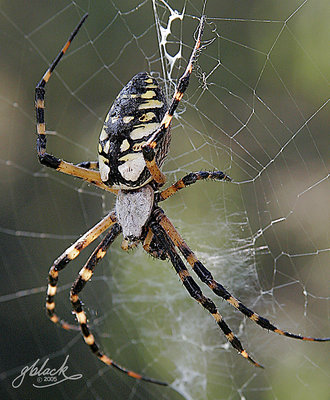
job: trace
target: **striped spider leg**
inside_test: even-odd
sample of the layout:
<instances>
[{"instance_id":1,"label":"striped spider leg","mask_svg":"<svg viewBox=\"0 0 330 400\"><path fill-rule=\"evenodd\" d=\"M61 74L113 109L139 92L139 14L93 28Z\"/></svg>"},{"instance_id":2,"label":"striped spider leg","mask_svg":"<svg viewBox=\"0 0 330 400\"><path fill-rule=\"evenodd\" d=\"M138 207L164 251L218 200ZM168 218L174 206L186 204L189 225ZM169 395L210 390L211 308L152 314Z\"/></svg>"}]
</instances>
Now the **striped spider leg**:
<instances>
[{"instance_id":1,"label":"striped spider leg","mask_svg":"<svg viewBox=\"0 0 330 400\"><path fill-rule=\"evenodd\" d=\"M86 162L82 162L75 165L78 167L80 167L85 169L98 170L99 168L99 162L97 161L84 161Z\"/></svg>"},{"instance_id":2,"label":"striped spider leg","mask_svg":"<svg viewBox=\"0 0 330 400\"><path fill-rule=\"evenodd\" d=\"M71 34L68 40L60 52L49 67L36 87L35 92L36 122L37 120L37 152L40 163L44 165L60 172L78 177L87 181L105 190L115 193L118 191L109 187L102 182L99 171L95 170L96 163L92 162L93 168L87 168L83 163L76 165L73 164L60 159L46 152L46 144L47 140L46 135L46 130L44 114L45 108L45 87L51 76L55 68L69 47L72 41L87 18L88 14L85 14L82 18L79 23Z\"/></svg>"},{"instance_id":3,"label":"striped spider leg","mask_svg":"<svg viewBox=\"0 0 330 400\"><path fill-rule=\"evenodd\" d=\"M114 212L105 217L97 224L82 236L74 243L60 256L55 260L49 271L48 278L48 282L46 305L47 314L51 321L59 325L63 328L69 330L76 330L77 327L67 323L59 318L55 311L55 303L54 298L56 294L57 290L58 279L59 271L63 270L68 264L72 260L79 256L80 252L96 239L105 231L116 223L117 220Z\"/></svg>"},{"instance_id":4,"label":"striped spider leg","mask_svg":"<svg viewBox=\"0 0 330 400\"><path fill-rule=\"evenodd\" d=\"M184 73L180 78L170 105L161 122L159 127L148 140L146 144L142 148L144 159L147 167L152 177L159 185L163 185L165 183L166 179L156 162L156 154L155 149L158 144L166 134L170 126L174 113L188 86L191 73L192 73L193 65L197 57L201 42L205 21L205 16L202 15L195 45L190 57L188 64Z\"/></svg>"},{"instance_id":5,"label":"striped spider leg","mask_svg":"<svg viewBox=\"0 0 330 400\"><path fill-rule=\"evenodd\" d=\"M87 232L72 245L59 257L54 262L49 272L49 280L47 292L46 305L47 314L51 321L57 324L67 330L75 330L80 329L75 326L59 318L55 311L55 297L57 290L59 272L65 268L69 262L76 258L84 248L86 248L89 244L100 236L105 230L110 229L98 246L97 246L80 272L71 288L70 295L70 300L85 342L96 356L107 365L115 368L133 378L160 385L167 386L167 383L142 375L121 366L101 351L87 323L87 317L83 309L81 300L78 295L82 290L87 282L91 279L95 268L97 264L106 254L108 249L122 230L118 223L114 212L112 212L100 221L100 222Z\"/></svg>"},{"instance_id":6,"label":"striped spider leg","mask_svg":"<svg viewBox=\"0 0 330 400\"><path fill-rule=\"evenodd\" d=\"M212 171L214 172L206 171L201 171L197 172L192 172L186 175L170 186L159 193L159 201L163 201L173 195L178 191L186 187L195 183L200 180L205 180L209 179L218 181L222 180L230 182L232 179L221 171Z\"/></svg>"},{"instance_id":7,"label":"striped spider leg","mask_svg":"<svg viewBox=\"0 0 330 400\"><path fill-rule=\"evenodd\" d=\"M136 379L164 386L168 385L167 383L139 374L118 364L108 356L101 351L87 323L87 317L83 309L83 305L78 295L82 290L87 282L91 279L95 268L97 264L105 255L109 247L121 232L122 230L119 224L115 223L107 234L91 255L72 286L70 293L70 300L75 314L81 329L85 342L96 356L107 365L115 368L129 376Z\"/></svg>"},{"instance_id":8,"label":"striped spider leg","mask_svg":"<svg viewBox=\"0 0 330 400\"><path fill-rule=\"evenodd\" d=\"M159 242L162 243L163 248L179 276L184 286L187 290L191 297L201 304L214 318L216 322L232 346L245 358L257 367L263 368L260 364L253 360L244 348L239 340L233 333L219 312L214 302L209 298L205 297L201 290L189 273L186 267L175 249L174 242L170 237L166 229L165 230L160 222L153 221L150 225L151 230ZM164 216L163 211L159 208L155 210L156 220Z\"/></svg>"},{"instance_id":9,"label":"striped spider leg","mask_svg":"<svg viewBox=\"0 0 330 400\"><path fill-rule=\"evenodd\" d=\"M207 285L216 295L222 298L255 323L263 328L284 336L304 341L321 342L326 342L330 341L330 338L320 338L308 337L288 332L278 328L267 319L259 315L247 307L224 288L221 284L214 280L212 275L198 259L169 220L161 209L157 209L156 220L163 230L162 241L163 239L164 233L178 249L201 281ZM218 323L220 327L233 347L237 349L242 356L246 358L257 366L262 366L250 358L239 342L232 333L227 331ZM173 263L175 257L166 250L169 257ZM209 310L216 319L215 314ZM171 248L172 253L176 250ZM148 242L152 242L150 238ZM188 276L186 272L183 274ZM203 306L205 307L203 303L200 301Z\"/></svg>"}]
</instances>

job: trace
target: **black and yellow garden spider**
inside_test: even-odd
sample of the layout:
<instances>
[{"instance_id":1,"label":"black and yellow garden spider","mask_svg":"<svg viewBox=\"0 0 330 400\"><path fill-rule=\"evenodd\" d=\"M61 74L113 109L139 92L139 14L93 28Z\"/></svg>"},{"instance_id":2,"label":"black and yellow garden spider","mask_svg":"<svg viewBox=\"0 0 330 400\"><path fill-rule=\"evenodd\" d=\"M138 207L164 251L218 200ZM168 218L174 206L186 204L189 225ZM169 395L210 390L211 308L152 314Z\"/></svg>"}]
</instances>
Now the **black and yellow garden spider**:
<instances>
[{"instance_id":1,"label":"black and yellow garden spider","mask_svg":"<svg viewBox=\"0 0 330 400\"><path fill-rule=\"evenodd\" d=\"M182 189L200 180L208 179L230 181L229 177L221 171L210 172L206 171L192 172L164 190L159 189L165 184L165 177L160 169L167 155L171 136L170 125L175 111L187 88L194 63L200 49L205 17L201 18L195 45L184 73L179 80L172 100L168 107L164 95L156 80L146 72L135 75L121 91L109 111L99 138L99 162L84 162L76 165L62 160L46 152L46 132L44 116L44 108L45 86L55 68L86 19L87 13L81 20L58 55L37 85L35 92L37 131L37 152L40 163L56 170L82 179L116 195L116 208L82 236L55 260L49 272L46 307L49 318L64 329L77 329L60 318L56 315L54 299L57 289L59 271L63 270L85 248L107 230L107 232L79 273L70 291L70 299L85 342L101 361L116 368L134 378L162 385L166 383L138 374L119 365L101 351L88 326L86 317L79 294L91 277L97 264L105 255L109 247L122 231L123 237L122 247L125 251L141 242L145 251L156 258L170 260L189 294L211 314L231 345L245 358L257 367L262 366L252 359L219 313L215 304L212 300L204 296L200 288L192 277L177 251L178 249L199 279L215 293L261 327L287 337L308 341L329 342L330 338L314 338L297 335L279 329L264 318L245 306L214 279L212 275L197 258L177 231L158 204Z\"/></svg>"}]
</instances>

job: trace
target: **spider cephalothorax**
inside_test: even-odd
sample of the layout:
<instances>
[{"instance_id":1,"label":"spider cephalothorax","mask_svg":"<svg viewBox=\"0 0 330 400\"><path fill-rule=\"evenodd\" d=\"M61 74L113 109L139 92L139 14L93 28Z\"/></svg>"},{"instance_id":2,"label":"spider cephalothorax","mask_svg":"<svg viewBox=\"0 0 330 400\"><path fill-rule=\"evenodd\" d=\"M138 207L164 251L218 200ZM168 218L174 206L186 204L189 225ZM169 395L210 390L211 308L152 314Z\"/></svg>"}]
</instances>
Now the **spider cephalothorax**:
<instances>
[{"instance_id":1,"label":"spider cephalothorax","mask_svg":"<svg viewBox=\"0 0 330 400\"><path fill-rule=\"evenodd\" d=\"M154 205L154 189L148 184L138 189L132 190L119 190L116 200L116 204L115 209L119 224L121 225L124 239L131 243L135 243L142 238L143 229L151 215Z\"/></svg>"},{"instance_id":2,"label":"spider cephalothorax","mask_svg":"<svg viewBox=\"0 0 330 400\"><path fill-rule=\"evenodd\" d=\"M87 324L87 319L79 294L90 279L98 262L104 257L108 249L122 231L124 238L123 249L128 249L141 242L146 252L157 258L170 260L188 293L211 314L231 345L245 358L255 365L261 367L249 355L225 322L213 301L205 296L190 274L185 264L179 255L178 250L200 280L204 283L216 294L261 327L287 337L310 341L329 341L330 338L311 338L289 333L278 328L243 304L218 283L190 249L158 204L182 189L200 180L212 179L230 181L230 178L220 171L202 171L190 173L166 189L159 190L166 180L160 169L167 154L170 140L170 126L173 115L188 85L194 62L200 47L205 18L201 18L195 45L184 73L179 80L174 96L168 108L164 96L155 79L145 72L135 75L129 83L122 89L107 115L100 137L99 148L99 162L85 162L75 165L60 159L46 152L46 133L44 117L44 106L45 86L56 66L64 54L86 18L86 14L70 36L68 41L46 72L36 88L37 150L40 163L56 170L82 179L117 195L115 209L82 236L55 260L49 272L46 306L48 316L55 323L66 329L77 328L60 319L55 311L55 298L59 272L85 248L103 233L107 232L79 273L70 291L71 304L81 329L85 342L101 361L116 368L134 378L162 385L166 383L138 374L119 365L101 351Z\"/></svg>"}]
</instances>

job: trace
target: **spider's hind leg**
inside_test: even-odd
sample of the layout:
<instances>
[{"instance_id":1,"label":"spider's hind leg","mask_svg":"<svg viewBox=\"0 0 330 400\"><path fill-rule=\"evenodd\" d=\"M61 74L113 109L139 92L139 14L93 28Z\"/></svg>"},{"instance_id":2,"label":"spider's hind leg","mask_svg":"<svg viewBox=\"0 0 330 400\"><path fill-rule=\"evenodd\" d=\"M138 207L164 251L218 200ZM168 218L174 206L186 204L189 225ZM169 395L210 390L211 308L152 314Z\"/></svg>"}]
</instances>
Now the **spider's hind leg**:
<instances>
[{"instance_id":1,"label":"spider's hind leg","mask_svg":"<svg viewBox=\"0 0 330 400\"><path fill-rule=\"evenodd\" d=\"M193 69L193 65L197 58L199 49L200 49L202 36L205 22L205 16L202 16L199 27L196 41L187 66L184 73L180 78L168 110L164 116L159 127L148 140L146 144L143 145L142 150L145 162L148 169L154 180L161 185L165 183L165 177L156 162L156 153L155 148L162 140L167 133L173 118L174 113L178 106L189 84L189 80Z\"/></svg>"},{"instance_id":2,"label":"spider's hind leg","mask_svg":"<svg viewBox=\"0 0 330 400\"><path fill-rule=\"evenodd\" d=\"M76 167L80 167L85 169L98 170L99 168L99 162L97 161L84 161L86 162L81 162L75 165Z\"/></svg>"},{"instance_id":3,"label":"spider's hind leg","mask_svg":"<svg viewBox=\"0 0 330 400\"><path fill-rule=\"evenodd\" d=\"M35 88L35 99L36 119L37 139L36 143L38 159L41 164L57 171L83 179L105 190L115 193L117 193L117 190L113 189L102 182L99 171L95 170L96 163L90 163L94 168L88 167L87 168L85 163L75 165L69 162L63 160L47 152L47 142L45 116L45 88L53 72L72 42L88 15L86 13L80 21L61 50L45 73Z\"/></svg>"}]
</instances>

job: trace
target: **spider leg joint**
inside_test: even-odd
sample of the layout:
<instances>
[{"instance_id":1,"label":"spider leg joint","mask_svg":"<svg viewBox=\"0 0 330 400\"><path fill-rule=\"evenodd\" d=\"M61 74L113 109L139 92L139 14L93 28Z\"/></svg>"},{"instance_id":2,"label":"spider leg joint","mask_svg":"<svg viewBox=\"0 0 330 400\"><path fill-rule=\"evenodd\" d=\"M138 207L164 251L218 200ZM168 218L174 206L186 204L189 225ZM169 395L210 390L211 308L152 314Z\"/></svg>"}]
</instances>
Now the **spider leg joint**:
<instances>
[{"instance_id":1,"label":"spider leg joint","mask_svg":"<svg viewBox=\"0 0 330 400\"><path fill-rule=\"evenodd\" d=\"M142 147L142 149L143 155L146 161L152 161L154 157L155 154L153 149L150 146L146 145Z\"/></svg>"}]
</instances>

